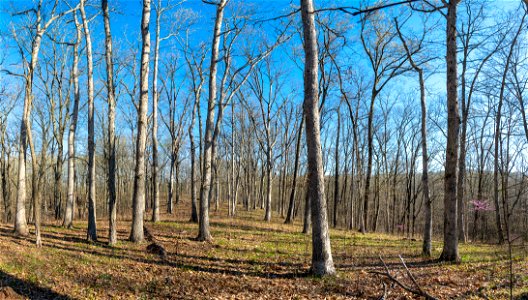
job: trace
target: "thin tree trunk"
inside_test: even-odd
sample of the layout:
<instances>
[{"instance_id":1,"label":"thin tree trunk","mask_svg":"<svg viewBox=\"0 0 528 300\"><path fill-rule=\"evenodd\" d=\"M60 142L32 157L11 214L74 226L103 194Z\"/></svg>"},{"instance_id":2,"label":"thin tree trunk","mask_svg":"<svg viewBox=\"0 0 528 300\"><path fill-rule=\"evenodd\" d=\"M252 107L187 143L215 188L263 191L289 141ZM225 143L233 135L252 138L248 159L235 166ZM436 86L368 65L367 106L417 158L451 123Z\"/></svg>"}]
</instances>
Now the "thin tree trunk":
<instances>
[{"instance_id":1,"label":"thin tree trunk","mask_svg":"<svg viewBox=\"0 0 528 300\"><path fill-rule=\"evenodd\" d=\"M293 223L295 206L295 197L297 185L297 181L299 165L300 155L301 143L302 135L304 124L304 117L302 115L297 136L296 147L294 167L293 179L292 184L292 189L290 194L289 205L287 215L285 222L287 224Z\"/></svg>"},{"instance_id":2,"label":"thin tree trunk","mask_svg":"<svg viewBox=\"0 0 528 300\"><path fill-rule=\"evenodd\" d=\"M506 81L512 56L514 51L517 40L522 30L526 14L524 14L522 21L511 43L508 55L505 64L504 71L503 71L498 104L496 116L496 124L494 138L494 198L496 222L499 244L504 243L504 238L503 229L500 211L499 198L499 181L498 177L499 169L499 144L501 136L501 116L504 98L504 94L506 87ZM502 188L508 188L503 186Z\"/></svg>"},{"instance_id":3,"label":"thin tree trunk","mask_svg":"<svg viewBox=\"0 0 528 300\"><path fill-rule=\"evenodd\" d=\"M33 94L32 93L32 87L34 72L37 65L38 55L42 38L44 32L39 30L40 28L40 22L38 26L37 32L32 44L31 60L28 67L25 83L25 94L23 112L20 129L19 146L18 171L16 207L15 222L15 233L20 236L26 236L28 233L25 204L27 196L26 185L26 155L29 123L31 114Z\"/></svg>"},{"instance_id":4,"label":"thin tree trunk","mask_svg":"<svg viewBox=\"0 0 528 300\"><path fill-rule=\"evenodd\" d=\"M273 181L272 176L272 159L271 148L268 148L266 158L267 156L266 169L266 193L265 212L265 216L264 220L267 222L271 222L271 216L272 210L271 206L272 202L272 185Z\"/></svg>"},{"instance_id":5,"label":"thin tree trunk","mask_svg":"<svg viewBox=\"0 0 528 300\"><path fill-rule=\"evenodd\" d=\"M160 21L162 8L161 7L161 0L158 0L158 3L156 11L155 27L156 35L154 50L154 58L152 92L153 103L152 108L152 174L153 204L152 221L157 223L160 219L159 200L158 166L158 98L159 100L158 86L159 53L160 35Z\"/></svg>"},{"instance_id":6,"label":"thin tree trunk","mask_svg":"<svg viewBox=\"0 0 528 300\"><path fill-rule=\"evenodd\" d=\"M90 32L84 6L84 0L80 0L80 9L83 25L86 44L87 72L87 77L88 81L87 85L88 97L88 222L87 239L90 241L97 241L96 217L95 172L95 139L94 96L93 71L92 46Z\"/></svg>"},{"instance_id":7,"label":"thin tree trunk","mask_svg":"<svg viewBox=\"0 0 528 300\"><path fill-rule=\"evenodd\" d=\"M115 137L115 110L116 106L115 99L115 93L113 77L114 76L113 67L112 42L109 11L107 0L102 0L102 6L104 22L105 36L105 52L107 83L108 119L108 157L107 161L108 167L108 177L107 181L109 213L109 245L112 246L117 242L116 223L117 212L116 205L116 160Z\"/></svg>"},{"instance_id":8,"label":"thin tree trunk","mask_svg":"<svg viewBox=\"0 0 528 300\"><path fill-rule=\"evenodd\" d=\"M216 17L213 35L210 65L209 80L209 95L207 111L204 146L203 162L202 185L200 199L199 233L197 239L201 241L208 241L212 240L209 227L209 210L210 192L212 180L213 141L214 119L214 113L217 90L216 84L217 80L217 65L219 54L219 48L224 10L228 0L221 0L217 5Z\"/></svg>"},{"instance_id":9,"label":"thin tree trunk","mask_svg":"<svg viewBox=\"0 0 528 300\"><path fill-rule=\"evenodd\" d=\"M428 168L428 158L429 160L427 145L427 106L425 86L425 82L423 74L423 69L416 64L406 43L399 29L398 24L396 24L398 34L407 54L410 63L413 68L418 74L420 90L421 118L421 136L422 158L422 180L424 207L424 224L423 241L422 254L426 256L432 256L432 237L433 231L432 208L432 204L429 191Z\"/></svg>"},{"instance_id":10,"label":"thin tree trunk","mask_svg":"<svg viewBox=\"0 0 528 300\"><path fill-rule=\"evenodd\" d=\"M196 112L198 108L199 98L196 98L193 107L191 118L191 122L189 126L190 151L191 159L191 217L190 221L193 223L198 223L197 203L196 194L196 147L194 139L194 135L193 131L194 131Z\"/></svg>"},{"instance_id":11,"label":"thin tree trunk","mask_svg":"<svg viewBox=\"0 0 528 300\"><path fill-rule=\"evenodd\" d=\"M47 142L43 136L42 143L40 162L40 167L37 161L35 147L33 143L31 128L31 124L28 124L28 140L30 148L31 155L32 173L32 189L33 211L33 219L35 227L36 244L37 248L42 246L41 233L41 194L40 183L41 179L44 175L44 166L47 148L46 145Z\"/></svg>"},{"instance_id":12,"label":"thin tree trunk","mask_svg":"<svg viewBox=\"0 0 528 300\"><path fill-rule=\"evenodd\" d=\"M337 226L338 209L339 197L339 146L340 136L341 124L340 111L338 107L337 114L337 130L335 150L335 172L334 176L335 181L334 186L334 196L333 223L333 227L336 228Z\"/></svg>"},{"instance_id":13,"label":"thin tree trunk","mask_svg":"<svg viewBox=\"0 0 528 300\"><path fill-rule=\"evenodd\" d=\"M368 115L367 138L368 151L367 155L367 166L363 199L363 214L360 225L360 231L365 234L369 228L368 218L369 204L370 184L372 171L373 155L373 131L374 105L377 93L376 89L373 87L372 91L369 111Z\"/></svg>"}]
</instances>

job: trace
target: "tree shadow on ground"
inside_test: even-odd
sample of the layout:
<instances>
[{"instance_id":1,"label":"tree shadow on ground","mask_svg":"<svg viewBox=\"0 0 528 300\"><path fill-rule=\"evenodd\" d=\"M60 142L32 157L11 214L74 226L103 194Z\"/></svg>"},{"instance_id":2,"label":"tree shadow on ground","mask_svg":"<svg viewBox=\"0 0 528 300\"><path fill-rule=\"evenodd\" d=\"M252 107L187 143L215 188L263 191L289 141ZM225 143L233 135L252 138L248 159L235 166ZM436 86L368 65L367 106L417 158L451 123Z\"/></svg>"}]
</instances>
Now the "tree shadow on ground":
<instances>
[{"instance_id":1,"label":"tree shadow on ground","mask_svg":"<svg viewBox=\"0 0 528 300\"><path fill-rule=\"evenodd\" d=\"M24 299L26 298L31 299L58 299L62 300L73 299L65 295L60 294L48 288L42 287L35 284L15 277L11 275L0 270L0 299L5 296L5 299L13 299L17 298ZM16 294L11 293L6 291L5 287L11 288ZM2 293L1 289L7 292Z\"/></svg>"}]
</instances>

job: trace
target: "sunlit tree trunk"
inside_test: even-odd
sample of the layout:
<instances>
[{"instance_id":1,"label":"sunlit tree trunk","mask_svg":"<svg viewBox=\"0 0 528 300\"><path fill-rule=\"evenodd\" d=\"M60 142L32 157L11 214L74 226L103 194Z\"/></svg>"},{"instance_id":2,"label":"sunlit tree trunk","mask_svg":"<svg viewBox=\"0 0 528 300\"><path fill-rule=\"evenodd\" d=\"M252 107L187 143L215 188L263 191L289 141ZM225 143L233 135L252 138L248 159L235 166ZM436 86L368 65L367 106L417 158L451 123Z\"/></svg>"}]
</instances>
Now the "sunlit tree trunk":
<instances>
[{"instance_id":1,"label":"sunlit tree trunk","mask_svg":"<svg viewBox=\"0 0 528 300\"><path fill-rule=\"evenodd\" d=\"M149 28L151 4L150 0L143 0L142 19L141 23L142 47L140 73L140 97L138 114L136 148L135 171L133 193L133 213L132 228L130 236L130 240L137 243L142 242L144 238L143 227L143 223L145 204L145 177L146 179L145 164L147 132L148 92L149 59L150 49L150 33Z\"/></svg>"},{"instance_id":2,"label":"sunlit tree trunk","mask_svg":"<svg viewBox=\"0 0 528 300\"><path fill-rule=\"evenodd\" d=\"M152 90L153 105L152 106L152 175L153 203L152 222L159 222L159 198L158 165L158 101L159 97L158 88L159 55L160 33L161 1L158 1L156 12L155 29L156 36L154 50L154 62Z\"/></svg>"},{"instance_id":3,"label":"sunlit tree trunk","mask_svg":"<svg viewBox=\"0 0 528 300\"><path fill-rule=\"evenodd\" d=\"M94 95L93 70L92 45L90 31L88 25L88 20L85 12L84 3L85 0L80 0L80 9L83 25L86 44L87 72L88 112L88 222L87 239L91 241L97 241L96 216L95 171L95 136Z\"/></svg>"},{"instance_id":4,"label":"sunlit tree trunk","mask_svg":"<svg viewBox=\"0 0 528 300\"><path fill-rule=\"evenodd\" d=\"M81 27L77 20L76 13L74 13L74 18L76 29L76 40L73 51L73 62L72 73L73 79L74 99L73 108L70 119L70 124L68 136L68 163L67 196L66 208L64 218L64 227L71 228L74 217L75 191L75 136L77 125L79 106L80 99L79 82L79 72L78 68L79 58L79 48L81 41Z\"/></svg>"},{"instance_id":5,"label":"sunlit tree trunk","mask_svg":"<svg viewBox=\"0 0 528 300\"><path fill-rule=\"evenodd\" d=\"M108 168L108 177L107 182L108 188L109 222L109 245L113 245L117 242L116 223L117 210L116 207L116 160L115 137L115 107L116 109L114 82L113 78L114 74L113 69L112 40L108 4L108 0L102 0L102 6L104 22L105 38L105 52L107 83L106 81L107 89L108 115L108 156L107 160Z\"/></svg>"},{"instance_id":6,"label":"sunlit tree trunk","mask_svg":"<svg viewBox=\"0 0 528 300\"><path fill-rule=\"evenodd\" d=\"M208 241L212 240L209 227L209 203L211 195L210 191L212 183L212 177L213 143L214 117L215 104L217 95L217 69L219 54L219 48L224 10L228 0L221 0L217 5L215 24L213 35L210 65L209 80L209 97L208 101L204 144L202 184L200 199L200 208L199 231L197 239L201 241Z\"/></svg>"},{"instance_id":7,"label":"sunlit tree trunk","mask_svg":"<svg viewBox=\"0 0 528 300\"><path fill-rule=\"evenodd\" d=\"M335 273L334 263L332 257L328 224L326 203L324 195L324 180L322 154L320 135L320 123L318 94L319 90L318 85L318 60L317 37L314 18L314 6L312 0L301 0L301 12L303 28L305 60L304 73L304 112L306 124L306 136L308 152L308 192L311 198L312 236L312 261L311 272L318 276L331 275Z\"/></svg>"}]
</instances>

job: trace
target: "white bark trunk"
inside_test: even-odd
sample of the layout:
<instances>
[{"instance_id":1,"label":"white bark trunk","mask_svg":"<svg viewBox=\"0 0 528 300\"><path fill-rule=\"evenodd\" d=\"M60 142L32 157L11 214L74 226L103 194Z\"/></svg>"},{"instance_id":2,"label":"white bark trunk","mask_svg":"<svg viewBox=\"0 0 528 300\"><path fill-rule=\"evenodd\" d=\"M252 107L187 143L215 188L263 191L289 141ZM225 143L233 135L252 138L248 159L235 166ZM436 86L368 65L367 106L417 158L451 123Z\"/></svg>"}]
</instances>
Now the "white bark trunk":
<instances>
[{"instance_id":1,"label":"white bark trunk","mask_svg":"<svg viewBox=\"0 0 528 300\"><path fill-rule=\"evenodd\" d=\"M301 0L301 11L303 27L305 59L304 78L304 111L306 123L306 134L308 153L308 191L311 203L312 233L312 265L311 270L316 276L330 275L335 274L335 269L332 257L328 226L326 202L324 195L324 180L322 154L320 135L320 123L318 93L318 60L317 37L314 18L314 6L312 0Z\"/></svg>"},{"instance_id":2,"label":"white bark trunk","mask_svg":"<svg viewBox=\"0 0 528 300\"><path fill-rule=\"evenodd\" d=\"M145 152L147 135L148 90L149 58L150 52L150 33L149 28L151 4L150 0L143 0L143 8L141 28L142 38L142 48L140 74L140 98L138 114L136 154L135 167L134 187L133 194L133 219L130 240L137 243L142 242L144 238L143 229L143 223L145 204Z\"/></svg>"}]
</instances>

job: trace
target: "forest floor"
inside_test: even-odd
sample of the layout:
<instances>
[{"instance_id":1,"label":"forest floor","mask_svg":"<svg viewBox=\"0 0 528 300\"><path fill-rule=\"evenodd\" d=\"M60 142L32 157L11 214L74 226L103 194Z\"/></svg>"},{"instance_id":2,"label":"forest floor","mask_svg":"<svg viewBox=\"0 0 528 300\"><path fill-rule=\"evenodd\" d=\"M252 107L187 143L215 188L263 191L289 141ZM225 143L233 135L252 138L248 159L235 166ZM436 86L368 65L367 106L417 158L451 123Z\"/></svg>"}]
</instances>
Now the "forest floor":
<instances>
[{"instance_id":1,"label":"forest floor","mask_svg":"<svg viewBox=\"0 0 528 300\"><path fill-rule=\"evenodd\" d=\"M300 233L301 224L285 225L276 215L271 223L262 222L263 212L259 210L251 212L239 211L235 219L227 218L225 210L211 211L212 243L205 243L192 240L197 234L197 225L188 222L188 205L176 207L175 216L163 215L161 223L145 223L168 252L166 259L146 251L147 243L137 245L127 241L130 222L120 220L118 234L120 241L114 248L106 247L107 223L102 220L98 223L99 243L88 243L85 239L86 222L75 222L75 229L65 229L51 222L43 228L43 248L35 248L33 235L24 238L14 237L12 225L0 224L0 299L24 298L39 299L378 299L384 292L382 277L370 271L385 272L379 258L380 254L393 275L408 285L413 285L399 260L399 254L403 257L422 288L439 299L507 299L509 295L509 269L508 248L504 246L466 243L460 246L462 264L441 264L421 256L421 242L383 234L361 234L353 231L331 230L332 250L338 276L327 278L316 278L308 275L311 257L311 236ZM528 299L528 247L516 246L513 254L514 294L517 299ZM411 294L385 280L388 299L414 299ZM442 243L434 242L434 258L440 254Z\"/></svg>"}]
</instances>

